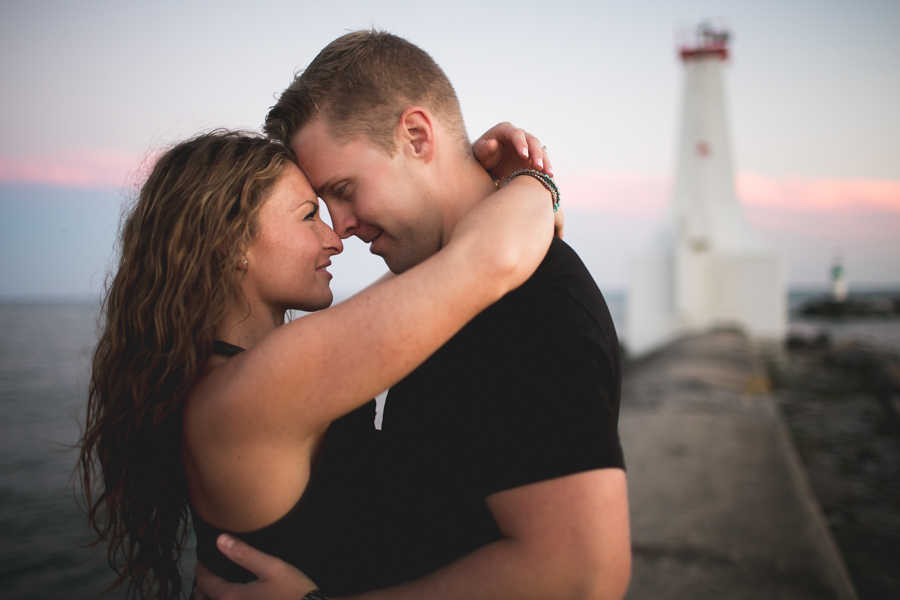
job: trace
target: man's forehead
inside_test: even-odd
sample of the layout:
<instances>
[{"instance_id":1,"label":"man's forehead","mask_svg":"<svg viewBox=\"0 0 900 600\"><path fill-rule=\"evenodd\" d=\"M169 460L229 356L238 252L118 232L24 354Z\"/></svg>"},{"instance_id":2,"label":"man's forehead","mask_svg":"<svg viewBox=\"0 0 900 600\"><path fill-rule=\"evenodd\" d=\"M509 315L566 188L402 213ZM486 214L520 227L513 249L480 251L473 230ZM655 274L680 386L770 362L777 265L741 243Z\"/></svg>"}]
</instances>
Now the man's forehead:
<instances>
[{"instance_id":1,"label":"man's forehead","mask_svg":"<svg viewBox=\"0 0 900 600\"><path fill-rule=\"evenodd\" d=\"M357 169L361 161L367 163L375 155L382 158L392 159L363 133L347 139L335 135L326 117L317 117L298 131L291 139L291 147L297 158L298 163L319 195L336 183L341 178L352 175Z\"/></svg>"},{"instance_id":2,"label":"man's forehead","mask_svg":"<svg viewBox=\"0 0 900 600\"><path fill-rule=\"evenodd\" d=\"M393 153L387 152L364 132L347 125L335 125L329 117L320 113L295 133L291 139L290 147L297 155L302 150L306 153L328 150L335 153L339 153L346 147L350 145L362 145L392 157Z\"/></svg>"},{"instance_id":3,"label":"man's forehead","mask_svg":"<svg viewBox=\"0 0 900 600\"><path fill-rule=\"evenodd\" d=\"M342 165L341 146L335 141L323 119L317 118L312 121L296 132L291 139L290 146L297 158L298 164L305 173L318 194L328 181Z\"/></svg>"},{"instance_id":4,"label":"man's forehead","mask_svg":"<svg viewBox=\"0 0 900 600\"><path fill-rule=\"evenodd\" d=\"M309 155L312 152L320 152L330 146L337 146L323 118L316 118L311 121L298 130L292 137L290 141L290 145L292 149L298 157Z\"/></svg>"}]
</instances>

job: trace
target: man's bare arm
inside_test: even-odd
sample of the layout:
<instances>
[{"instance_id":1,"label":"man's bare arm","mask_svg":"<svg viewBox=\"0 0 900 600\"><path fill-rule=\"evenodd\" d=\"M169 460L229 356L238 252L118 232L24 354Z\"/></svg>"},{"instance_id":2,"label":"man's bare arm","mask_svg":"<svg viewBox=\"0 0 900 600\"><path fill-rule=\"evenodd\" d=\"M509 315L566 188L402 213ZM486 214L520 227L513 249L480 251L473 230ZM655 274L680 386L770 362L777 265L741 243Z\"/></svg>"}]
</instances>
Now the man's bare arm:
<instances>
[{"instance_id":1,"label":"man's bare arm","mask_svg":"<svg viewBox=\"0 0 900 600\"><path fill-rule=\"evenodd\" d=\"M620 599L624 596L630 577L631 555L626 482L624 471L618 469L604 469L580 473L499 492L487 498L487 503L504 537L421 579L398 586L353 597L353 600L406 600L427 598L437 600L456 598L495 600L536 598Z\"/></svg>"},{"instance_id":2,"label":"man's bare arm","mask_svg":"<svg viewBox=\"0 0 900 600\"><path fill-rule=\"evenodd\" d=\"M489 544L418 580L352 597L345 600L407 600L464 598L477 600L569 598L591 600L620 600L627 590L631 567L631 554L626 477L621 469L600 469L544 481L499 492L488 497L486 501L504 537L499 541ZM271 566L270 570L280 574L268 589L262 580L253 589L237 584L228 584L210 575L198 579L198 584L209 597L218 600L248 600L252 598L295 600L309 589L309 582L299 571ZM258 552L238 544L237 549L224 552L230 559L246 567L248 552L253 554L253 566L285 564L273 557L266 557L270 563L261 560ZM292 576L297 577L293 589L284 581ZM292 590L293 595L276 595L276 582L279 591Z\"/></svg>"}]
</instances>

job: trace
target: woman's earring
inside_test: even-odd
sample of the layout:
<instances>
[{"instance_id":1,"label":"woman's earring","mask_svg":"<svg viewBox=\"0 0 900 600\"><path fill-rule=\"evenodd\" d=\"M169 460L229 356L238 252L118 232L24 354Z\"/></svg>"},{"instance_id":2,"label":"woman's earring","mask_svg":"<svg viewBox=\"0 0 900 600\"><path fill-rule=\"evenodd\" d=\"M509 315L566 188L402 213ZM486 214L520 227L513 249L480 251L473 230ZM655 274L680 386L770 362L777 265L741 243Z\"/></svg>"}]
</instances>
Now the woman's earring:
<instances>
[{"instance_id":1,"label":"woman's earring","mask_svg":"<svg viewBox=\"0 0 900 600\"><path fill-rule=\"evenodd\" d=\"M242 265L243 269L247 269L248 265L248 261L244 256L242 259Z\"/></svg>"}]
</instances>

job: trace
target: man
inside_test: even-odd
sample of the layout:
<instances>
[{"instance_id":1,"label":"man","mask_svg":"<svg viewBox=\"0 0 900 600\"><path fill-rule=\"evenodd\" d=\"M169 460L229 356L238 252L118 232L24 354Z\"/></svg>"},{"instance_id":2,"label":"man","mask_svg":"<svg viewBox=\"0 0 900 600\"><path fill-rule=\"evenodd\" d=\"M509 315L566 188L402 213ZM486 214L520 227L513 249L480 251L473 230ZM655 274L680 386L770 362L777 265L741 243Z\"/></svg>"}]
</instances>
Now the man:
<instances>
[{"instance_id":1,"label":"man","mask_svg":"<svg viewBox=\"0 0 900 600\"><path fill-rule=\"evenodd\" d=\"M375 475L379 483L360 495L354 508L342 499L342 510L359 525L347 543L361 559L349 565L343 556L333 557L349 582L322 583L323 575L309 574L326 592L363 593L359 598L622 598L630 575L630 546L624 465L617 433L620 367L616 335L602 296L577 255L560 240L555 239L542 265L527 283L483 313L411 375L391 388L385 406L379 448L358 448L360 452L381 452ZM331 43L289 87L267 117L266 133L290 146L314 188L328 206L336 232L343 238L356 234L398 274L439 251L462 215L497 188L472 155L456 96L446 76L426 53L403 39L377 31L350 33ZM198 584L212 598L226 591L232 597L299 597L311 587L296 571L239 543L219 546L225 555L259 575L259 582L240 587L203 575ZM493 171L505 176L516 162L509 154Z\"/></svg>"}]
</instances>

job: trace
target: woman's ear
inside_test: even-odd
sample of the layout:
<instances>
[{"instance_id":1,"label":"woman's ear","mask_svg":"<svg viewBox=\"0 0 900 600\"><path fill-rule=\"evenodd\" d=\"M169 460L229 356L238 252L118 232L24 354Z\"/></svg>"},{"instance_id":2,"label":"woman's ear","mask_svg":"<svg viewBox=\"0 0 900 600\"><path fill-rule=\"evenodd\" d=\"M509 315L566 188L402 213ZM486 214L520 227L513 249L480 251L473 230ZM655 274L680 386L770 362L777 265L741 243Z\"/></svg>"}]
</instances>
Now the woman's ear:
<instances>
[{"instance_id":1,"label":"woman's ear","mask_svg":"<svg viewBox=\"0 0 900 600\"><path fill-rule=\"evenodd\" d=\"M415 158L429 163L433 160L436 149L436 143L434 121L429 110L420 106L413 106L406 109L400 116L398 128L400 150L407 153L411 158Z\"/></svg>"}]
</instances>

